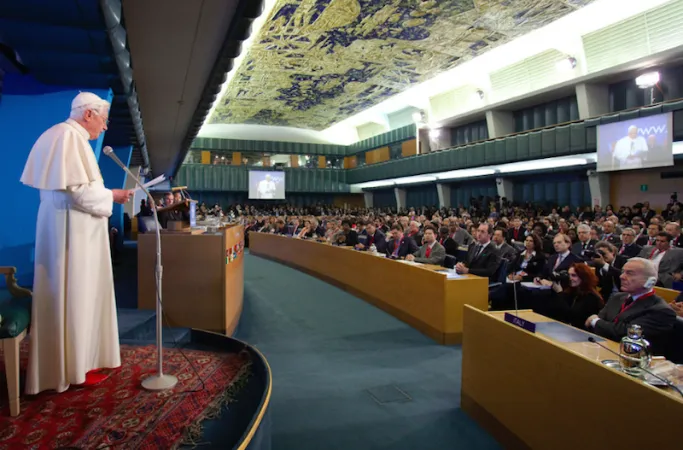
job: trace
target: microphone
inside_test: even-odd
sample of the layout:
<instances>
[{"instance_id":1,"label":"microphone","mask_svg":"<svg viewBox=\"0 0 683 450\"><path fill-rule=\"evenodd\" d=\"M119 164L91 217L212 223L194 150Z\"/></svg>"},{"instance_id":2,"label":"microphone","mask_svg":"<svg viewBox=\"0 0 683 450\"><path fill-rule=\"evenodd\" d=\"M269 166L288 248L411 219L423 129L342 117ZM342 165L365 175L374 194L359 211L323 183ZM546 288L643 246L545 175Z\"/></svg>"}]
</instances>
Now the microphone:
<instances>
[{"instance_id":1,"label":"microphone","mask_svg":"<svg viewBox=\"0 0 683 450\"><path fill-rule=\"evenodd\" d=\"M157 362L157 374L145 378L142 382L143 388L150 390L163 390L173 388L177 383L177 379L174 375L163 374L163 356L162 317L163 313L162 306L162 278L163 268L161 262L161 250L160 225L154 199L143 183L139 180L117 156L111 146L105 146L102 151L109 157L130 176L146 195L152 210L154 219L156 223L156 267L155 271L156 285L156 317L157 321L156 326Z\"/></svg>"},{"instance_id":2,"label":"microphone","mask_svg":"<svg viewBox=\"0 0 683 450\"><path fill-rule=\"evenodd\" d=\"M680 395L683 397L683 392L675 385L668 380L648 370L641 367L640 369L650 375L665 383L669 387L675 390ZM594 337L588 336L588 341L597 345L611 353L617 356L621 359L626 359L622 355L616 352L604 345L596 341Z\"/></svg>"}]
</instances>

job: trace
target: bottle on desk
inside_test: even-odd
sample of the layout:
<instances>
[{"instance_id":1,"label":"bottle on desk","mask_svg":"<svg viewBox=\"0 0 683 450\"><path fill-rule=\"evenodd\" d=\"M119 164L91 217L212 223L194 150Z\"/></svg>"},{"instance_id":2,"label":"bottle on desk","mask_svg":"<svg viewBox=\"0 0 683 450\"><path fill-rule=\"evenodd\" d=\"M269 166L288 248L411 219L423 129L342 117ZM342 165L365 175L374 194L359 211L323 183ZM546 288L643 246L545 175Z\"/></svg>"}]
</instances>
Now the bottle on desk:
<instances>
[{"instance_id":1,"label":"bottle on desk","mask_svg":"<svg viewBox=\"0 0 683 450\"><path fill-rule=\"evenodd\" d=\"M377 253L377 249L375 245L376 244L372 244L369 249L370 253L375 254Z\"/></svg>"},{"instance_id":2,"label":"bottle on desk","mask_svg":"<svg viewBox=\"0 0 683 450\"><path fill-rule=\"evenodd\" d=\"M641 376L643 372L641 368L649 369L652 358L649 342L642 337L642 328L638 325L631 325L628 330L627 334L621 341L619 351L620 357L620 365L623 372L632 376L637 377Z\"/></svg>"}]
</instances>

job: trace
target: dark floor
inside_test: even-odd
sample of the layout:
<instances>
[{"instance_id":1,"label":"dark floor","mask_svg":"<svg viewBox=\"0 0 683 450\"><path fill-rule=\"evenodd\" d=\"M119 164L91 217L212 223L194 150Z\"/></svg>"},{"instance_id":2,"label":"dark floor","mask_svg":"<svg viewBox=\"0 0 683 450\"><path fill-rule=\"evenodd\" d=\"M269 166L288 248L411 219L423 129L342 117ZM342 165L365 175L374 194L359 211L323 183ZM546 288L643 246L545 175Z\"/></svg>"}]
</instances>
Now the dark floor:
<instances>
[{"instance_id":1,"label":"dark floor","mask_svg":"<svg viewBox=\"0 0 683 450\"><path fill-rule=\"evenodd\" d=\"M441 346L410 327L348 293L312 277L282 265L246 254L245 259L245 292L243 313L236 337L258 348L267 358L273 372L273 390L270 409L273 449L293 450L450 449L499 449L498 443L459 409L461 366L461 348ZM154 313L125 309L135 307L137 285L129 280L136 278L133 247L124 252L121 264L115 268L117 296L119 303L119 324L122 343L152 343L154 338ZM230 426L219 419L205 423L206 432L203 448L222 448L219 442L205 443L218 427ZM187 329L165 331L165 342L187 341Z\"/></svg>"}]
</instances>

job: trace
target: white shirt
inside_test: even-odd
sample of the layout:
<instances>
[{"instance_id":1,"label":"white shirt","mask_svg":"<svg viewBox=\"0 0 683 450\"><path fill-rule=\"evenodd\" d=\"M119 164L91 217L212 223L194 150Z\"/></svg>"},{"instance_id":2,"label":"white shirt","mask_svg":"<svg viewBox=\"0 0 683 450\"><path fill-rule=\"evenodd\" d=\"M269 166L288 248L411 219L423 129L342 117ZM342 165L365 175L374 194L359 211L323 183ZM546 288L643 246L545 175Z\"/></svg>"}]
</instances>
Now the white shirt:
<instances>
[{"instance_id":1,"label":"white shirt","mask_svg":"<svg viewBox=\"0 0 683 450\"><path fill-rule=\"evenodd\" d=\"M627 160L630 156L636 156L641 157L640 153L644 153L648 151L647 142L643 136L638 136L634 139L632 139L628 136L626 136L617 141L614 151L614 159L618 160L620 164L625 164Z\"/></svg>"}]
</instances>

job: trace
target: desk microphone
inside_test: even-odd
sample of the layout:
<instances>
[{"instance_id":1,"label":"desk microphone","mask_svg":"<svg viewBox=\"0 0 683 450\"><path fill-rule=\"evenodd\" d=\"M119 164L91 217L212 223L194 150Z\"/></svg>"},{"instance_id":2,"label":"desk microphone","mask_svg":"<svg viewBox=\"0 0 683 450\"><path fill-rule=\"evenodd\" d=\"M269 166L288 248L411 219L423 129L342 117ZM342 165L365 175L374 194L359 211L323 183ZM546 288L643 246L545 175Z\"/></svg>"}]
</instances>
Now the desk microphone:
<instances>
[{"instance_id":1,"label":"desk microphone","mask_svg":"<svg viewBox=\"0 0 683 450\"><path fill-rule=\"evenodd\" d=\"M650 371L641 367L640 369L650 375L665 383L669 387L673 389L679 393L683 398L683 392L675 385L668 380L658 375L657 375ZM622 355L618 353L596 341L594 337L588 336L588 341L597 345L611 353L617 356L621 359L626 359Z\"/></svg>"}]
</instances>

